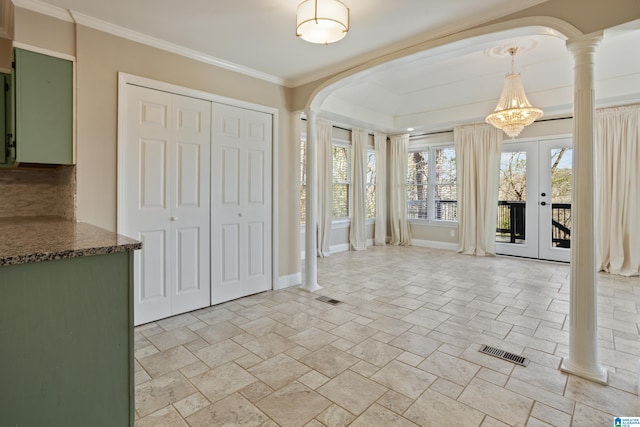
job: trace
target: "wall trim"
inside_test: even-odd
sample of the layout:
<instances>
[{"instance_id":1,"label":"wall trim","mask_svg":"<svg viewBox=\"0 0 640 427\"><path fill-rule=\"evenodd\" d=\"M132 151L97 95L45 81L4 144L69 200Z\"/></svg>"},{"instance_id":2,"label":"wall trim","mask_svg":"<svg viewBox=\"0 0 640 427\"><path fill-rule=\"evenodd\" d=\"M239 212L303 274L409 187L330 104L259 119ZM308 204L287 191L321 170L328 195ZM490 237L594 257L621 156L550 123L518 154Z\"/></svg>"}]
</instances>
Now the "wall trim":
<instances>
[{"instance_id":1,"label":"wall trim","mask_svg":"<svg viewBox=\"0 0 640 427\"><path fill-rule=\"evenodd\" d=\"M452 243L436 241L417 239L412 239L412 245L418 247L446 250L453 251L457 251L458 247L458 243Z\"/></svg>"},{"instance_id":2,"label":"wall trim","mask_svg":"<svg viewBox=\"0 0 640 427\"><path fill-rule=\"evenodd\" d=\"M342 244L330 246L330 255L342 252L346 252L350 250L350 245L349 243L345 243L343 244ZM367 239L367 244L366 242L367 247L373 247L374 245L374 239ZM300 252L301 256L301 260L305 260L305 251L303 250ZM387 241L390 239L386 239Z\"/></svg>"},{"instance_id":3,"label":"wall trim","mask_svg":"<svg viewBox=\"0 0 640 427\"><path fill-rule=\"evenodd\" d=\"M277 281L276 285L273 290L280 290L300 285L302 284L302 273L298 272L293 274L284 276L280 276Z\"/></svg>"},{"instance_id":4,"label":"wall trim","mask_svg":"<svg viewBox=\"0 0 640 427\"><path fill-rule=\"evenodd\" d=\"M330 246L330 254L335 254L337 253L349 251L349 244L347 243L343 243L345 244L334 245Z\"/></svg>"},{"instance_id":5,"label":"wall trim","mask_svg":"<svg viewBox=\"0 0 640 427\"><path fill-rule=\"evenodd\" d=\"M77 58L73 55L71 55L32 45L16 41L13 42L13 47L34 52L66 60L71 61L75 63Z\"/></svg>"}]
</instances>

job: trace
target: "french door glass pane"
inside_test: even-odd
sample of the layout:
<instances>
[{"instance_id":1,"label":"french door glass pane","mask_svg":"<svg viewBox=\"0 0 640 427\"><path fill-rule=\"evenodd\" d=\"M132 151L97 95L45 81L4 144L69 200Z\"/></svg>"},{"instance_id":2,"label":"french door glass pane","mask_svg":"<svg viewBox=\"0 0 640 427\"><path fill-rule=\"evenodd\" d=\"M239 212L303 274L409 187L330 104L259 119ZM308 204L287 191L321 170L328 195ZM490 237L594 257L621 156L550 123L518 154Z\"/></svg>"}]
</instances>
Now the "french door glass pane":
<instances>
[{"instance_id":1,"label":"french door glass pane","mask_svg":"<svg viewBox=\"0 0 640 427\"><path fill-rule=\"evenodd\" d=\"M551 230L553 247L570 248L570 242L571 220L572 166L572 148L565 147L551 149L551 181L552 225Z\"/></svg>"},{"instance_id":2,"label":"french door glass pane","mask_svg":"<svg viewBox=\"0 0 640 427\"><path fill-rule=\"evenodd\" d=\"M501 156L500 173L498 212L496 235L496 241L499 242L520 244L525 243L525 222L526 200L527 156L525 151L515 151L511 152L503 152Z\"/></svg>"}]
</instances>

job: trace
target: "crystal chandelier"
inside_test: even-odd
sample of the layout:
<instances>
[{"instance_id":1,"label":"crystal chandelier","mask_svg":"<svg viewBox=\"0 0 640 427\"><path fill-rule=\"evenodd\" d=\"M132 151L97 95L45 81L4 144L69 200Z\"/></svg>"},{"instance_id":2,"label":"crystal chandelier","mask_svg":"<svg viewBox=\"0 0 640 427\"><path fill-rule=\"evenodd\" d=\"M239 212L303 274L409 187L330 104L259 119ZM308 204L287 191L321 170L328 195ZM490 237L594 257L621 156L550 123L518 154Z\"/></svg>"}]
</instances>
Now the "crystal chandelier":
<instances>
[{"instance_id":1,"label":"crystal chandelier","mask_svg":"<svg viewBox=\"0 0 640 427\"><path fill-rule=\"evenodd\" d=\"M297 11L296 35L306 41L319 44L327 44L339 41L344 38L349 30L349 24L350 12L346 5L338 0L306 0L299 4Z\"/></svg>"},{"instance_id":2,"label":"crystal chandelier","mask_svg":"<svg viewBox=\"0 0 640 427\"><path fill-rule=\"evenodd\" d=\"M514 58L518 48L514 47L509 49L511 57L511 72L506 75L504 85L500 99L493 113L489 114L486 118L486 122L502 130L512 139L519 135L525 126L532 124L537 118L541 117L543 113L542 109L531 106L526 96L519 73L514 73Z\"/></svg>"}]
</instances>

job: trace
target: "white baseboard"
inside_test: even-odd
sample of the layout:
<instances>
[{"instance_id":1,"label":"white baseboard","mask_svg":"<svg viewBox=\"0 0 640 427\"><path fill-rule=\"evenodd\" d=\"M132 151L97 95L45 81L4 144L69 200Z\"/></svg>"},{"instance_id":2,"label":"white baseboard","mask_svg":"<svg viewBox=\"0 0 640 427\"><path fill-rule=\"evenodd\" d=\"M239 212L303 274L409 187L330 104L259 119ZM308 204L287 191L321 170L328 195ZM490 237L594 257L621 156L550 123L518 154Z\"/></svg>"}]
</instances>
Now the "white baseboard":
<instances>
[{"instance_id":1,"label":"white baseboard","mask_svg":"<svg viewBox=\"0 0 640 427\"><path fill-rule=\"evenodd\" d=\"M281 276L278 278L276 286L274 290L279 290L294 286L301 285L302 283L302 273L298 272L290 275L285 276Z\"/></svg>"},{"instance_id":2,"label":"white baseboard","mask_svg":"<svg viewBox=\"0 0 640 427\"><path fill-rule=\"evenodd\" d=\"M347 243L343 244L342 244L331 246L330 249L330 253L332 254L342 252L349 251L350 245Z\"/></svg>"},{"instance_id":3,"label":"white baseboard","mask_svg":"<svg viewBox=\"0 0 640 427\"><path fill-rule=\"evenodd\" d=\"M458 243L452 243L436 241L424 240L416 239L412 239L412 244L413 246L429 248L447 250L453 251L457 251L458 247Z\"/></svg>"},{"instance_id":4,"label":"white baseboard","mask_svg":"<svg viewBox=\"0 0 640 427\"><path fill-rule=\"evenodd\" d=\"M350 245L347 243L343 244L342 244L331 246L330 249L330 254L348 251L350 250ZM367 243L367 247L371 247L374 246L374 240L372 239L368 239L366 245ZM305 260L305 251L301 251L301 260Z\"/></svg>"}]
</instances>

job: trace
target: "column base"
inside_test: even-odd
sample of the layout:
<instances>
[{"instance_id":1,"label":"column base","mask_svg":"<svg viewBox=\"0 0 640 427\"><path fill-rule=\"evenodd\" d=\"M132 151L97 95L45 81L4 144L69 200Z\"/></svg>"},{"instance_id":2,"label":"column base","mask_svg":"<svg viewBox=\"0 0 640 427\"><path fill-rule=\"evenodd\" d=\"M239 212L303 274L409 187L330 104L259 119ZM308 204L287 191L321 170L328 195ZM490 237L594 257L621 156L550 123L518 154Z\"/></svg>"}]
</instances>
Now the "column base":
<instances>
[{"instance_id":1,"label":"column base","mask_svg":"<svg viewBox=\"0 0 640 427\"><path fill-rule=\"evenodd\" d=\"M302 285L301 284L300 289L311 293L312 293L322 289L322 288L319 284L315 283L308 284L306 283Z\"/></svg>"},{"instance_id":2,"label":"column base","mask_svg":"<svg viewBox=\"0 0 640 427\"><path fill-rule=\"evenodd\" d=\"M578 376L597 383L604 385L608 385L608 374L606 368L599 365L594 368L596 369L585 369L574 365L568 357L564 357L562 361L560 368L561 371L567 373Z\"/></svg>"}]
</instances>

